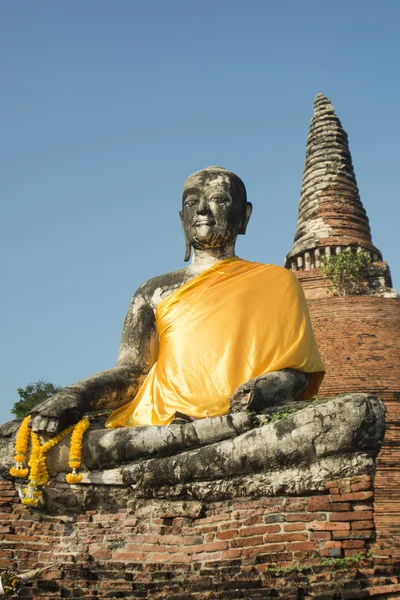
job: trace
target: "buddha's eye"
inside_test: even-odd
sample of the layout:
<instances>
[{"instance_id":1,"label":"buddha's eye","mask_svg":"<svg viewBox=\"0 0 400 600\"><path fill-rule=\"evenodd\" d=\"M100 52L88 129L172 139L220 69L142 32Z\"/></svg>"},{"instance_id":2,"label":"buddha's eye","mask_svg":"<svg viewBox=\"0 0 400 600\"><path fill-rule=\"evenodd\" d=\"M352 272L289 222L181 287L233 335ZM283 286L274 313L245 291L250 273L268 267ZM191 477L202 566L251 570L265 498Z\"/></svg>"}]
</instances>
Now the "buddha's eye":
<instances>
[{"instance_id":1,"label":"buddha's eye","mask_svg":"<svg viewBox=\"0 0 400 600\"><path fill-rule=\"evenodd\" d=\"M189 207L193 205L197 202L198 202L198 198L194 196L191 196L185 200L184 205L185 207Z\"/></svg>"},{"instance_id":2,"label":"buddha's eye","mask_svg":"<svg viewBox=\"0 0 400 600\"><path fill-rule=\"evenodd\" d=\"M223 195L219 195L217 196L212 196L210 200L220 204L222 204L228 201L228 200L227 196Z\"/></svg>"}]
</instances>

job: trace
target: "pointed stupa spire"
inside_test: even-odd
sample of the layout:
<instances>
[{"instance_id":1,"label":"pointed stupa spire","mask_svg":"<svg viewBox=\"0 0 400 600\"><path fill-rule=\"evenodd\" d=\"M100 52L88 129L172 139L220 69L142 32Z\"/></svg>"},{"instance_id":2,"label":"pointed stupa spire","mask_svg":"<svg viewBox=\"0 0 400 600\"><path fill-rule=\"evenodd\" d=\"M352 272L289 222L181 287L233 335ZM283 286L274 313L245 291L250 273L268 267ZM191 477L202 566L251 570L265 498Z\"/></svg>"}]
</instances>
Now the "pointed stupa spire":
<instances>
[{"instance_id":1,"label":"pointed stupa spire","mask_svg":"<svg viewBox=\"0 0 400 600\"><path fill-rule=\"evenodd\" d=\"M343 247L363 248L369 252L374 261L382 259L381 253L372 243L370 226L366 212L361 202L348 143L348 137L339 120L329 99L321 93L316 96L314 103L314 114L312 118L307 143L306 154L297 225L293 248L286 258L286 266L296 268L318 268L321 254L338 252Z\"/></svg>"}]
</instances>

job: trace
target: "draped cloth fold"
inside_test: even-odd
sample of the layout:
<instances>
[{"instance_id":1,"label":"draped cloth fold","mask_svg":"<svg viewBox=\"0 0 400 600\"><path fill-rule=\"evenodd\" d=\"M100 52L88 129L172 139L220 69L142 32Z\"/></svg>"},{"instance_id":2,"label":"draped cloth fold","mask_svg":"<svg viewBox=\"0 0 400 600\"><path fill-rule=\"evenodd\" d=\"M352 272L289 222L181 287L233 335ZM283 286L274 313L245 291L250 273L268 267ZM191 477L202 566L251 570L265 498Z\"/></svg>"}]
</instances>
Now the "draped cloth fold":
<instances>
[{"instance_id":1,"label":"draped cloth fold","mask_svg":"<svg viewBox=\"0 0 400 600\"><path fill-rule=\"evenodd\" d=\"M233 257L219 262L188 282L161 302L156 308L156 321L159 338L159 356L134 399L111 414L105 426L110 428L146 425L168 425L178 411L195 418L213 417L229 412L229 399L239 386L257 376L289 368L312 374L307 388L298 399L309 399L316 393L323 378L324 368L314 338L304 294L296 277L288 270L278 266L249 262Z\"/></svg>"}]
</instances>

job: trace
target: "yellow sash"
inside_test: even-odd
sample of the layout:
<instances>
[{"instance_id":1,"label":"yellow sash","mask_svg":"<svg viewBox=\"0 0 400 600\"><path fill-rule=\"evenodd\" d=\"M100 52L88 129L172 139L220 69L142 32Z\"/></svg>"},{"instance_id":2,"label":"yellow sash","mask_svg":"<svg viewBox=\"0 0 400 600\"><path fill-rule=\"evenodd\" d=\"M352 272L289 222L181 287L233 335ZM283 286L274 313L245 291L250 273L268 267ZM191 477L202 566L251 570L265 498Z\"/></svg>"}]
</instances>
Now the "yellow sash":
<instances>
[{"instance_id":1,"label":"yellow sash","mask_svg":"<svg viewBox=\"0 0 400 600\"><path fill-rule=\"evenodd\" d=\"M240 385L259 375L288 368L313 374L309 386L300 399L309 399L317 390L323 378L324 367L319 355L310 322L306 301L300 284L295 276L285 268L230 258L219 262L184 285L161 302L156 309L156 320L159 337L159 356L134 399L111 414L105 426L111 428L144 425L168 425L173 419L176 411L198 418L217 416L228 412L230 397Z\"/></svg>"}]
</instances>

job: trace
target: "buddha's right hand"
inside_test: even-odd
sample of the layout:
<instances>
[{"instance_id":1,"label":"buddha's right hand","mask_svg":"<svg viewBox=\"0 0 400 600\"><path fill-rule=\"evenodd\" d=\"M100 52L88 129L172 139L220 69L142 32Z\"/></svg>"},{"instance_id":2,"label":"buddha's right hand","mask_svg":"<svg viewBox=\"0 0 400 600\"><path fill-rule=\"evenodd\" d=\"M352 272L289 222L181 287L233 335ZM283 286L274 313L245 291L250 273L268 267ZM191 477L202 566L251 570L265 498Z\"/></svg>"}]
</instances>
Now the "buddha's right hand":
<instances>
[{"instance_id":1,"label":"buddha's right hand","mask_svg":"<svg viewBox=\"0 0 400 600\"><path fill-rule=\"evenodd\" d=\"M81 398L78 392L68 388L64 388L48 399L34 408L31 412L31 417L30 425L33 431L38 432L57 433L69 426L79 421L83 414L81 407Z\"/></svg>"}]
</instances>

